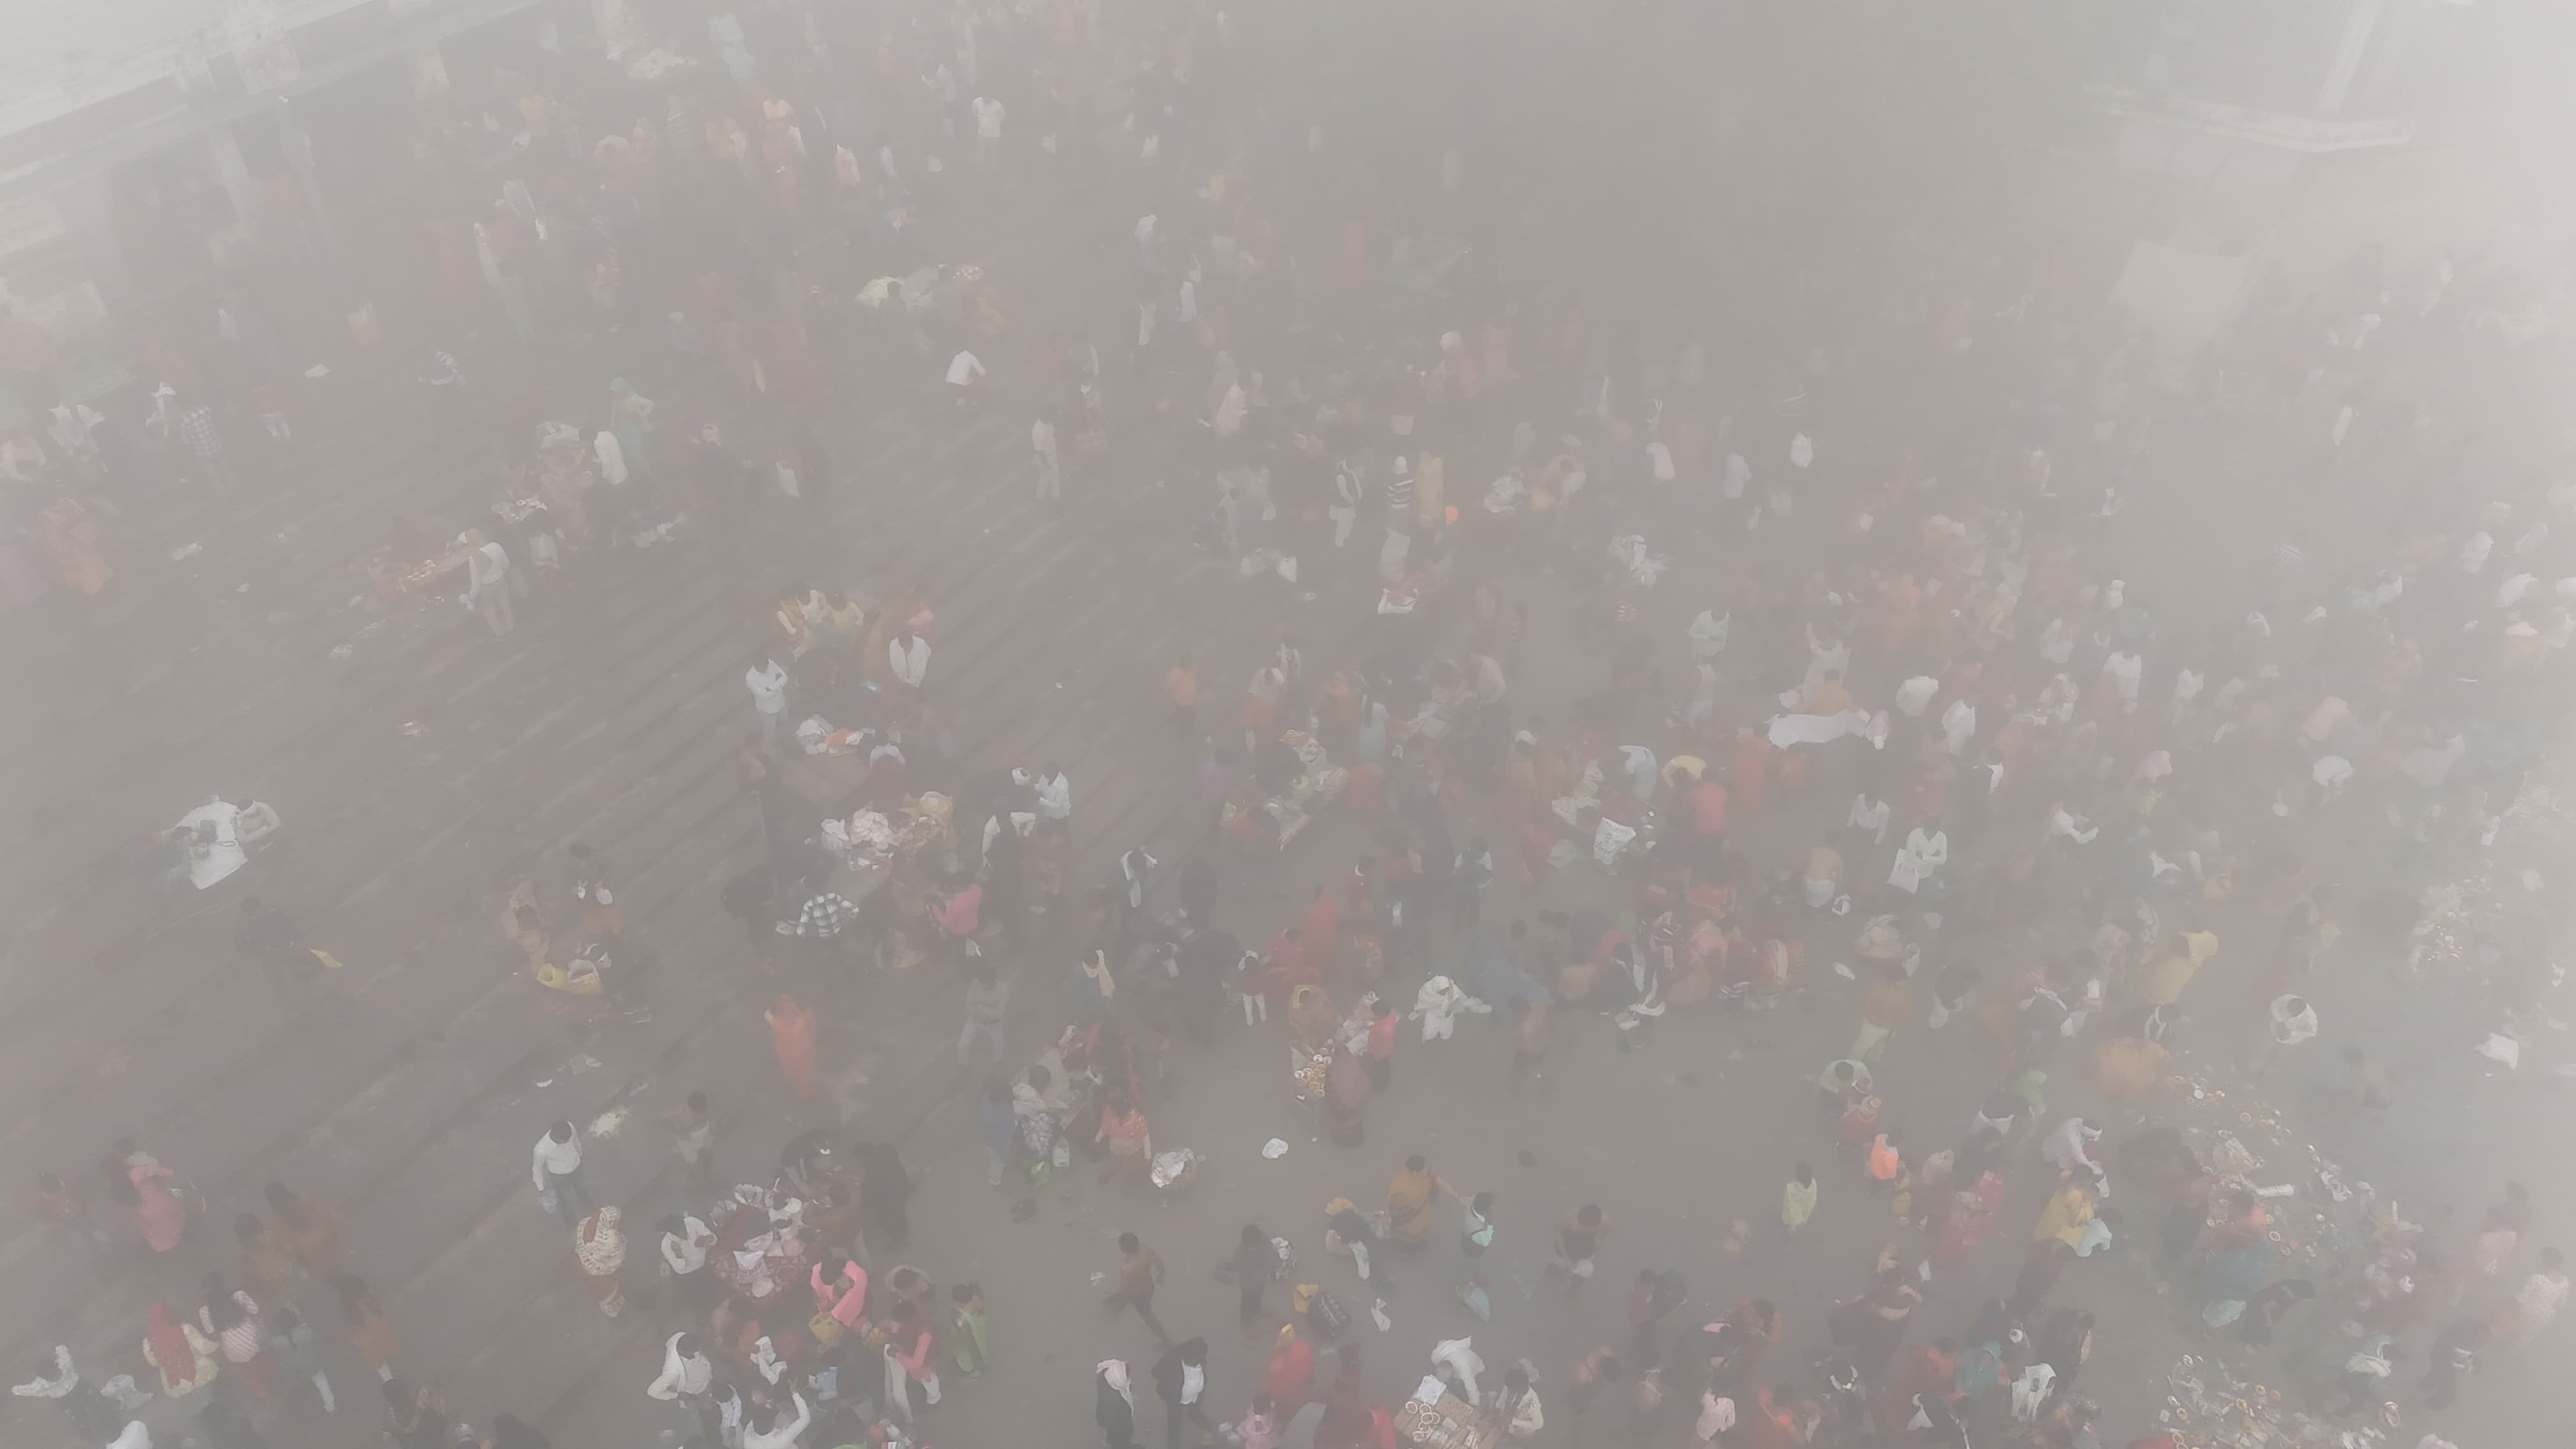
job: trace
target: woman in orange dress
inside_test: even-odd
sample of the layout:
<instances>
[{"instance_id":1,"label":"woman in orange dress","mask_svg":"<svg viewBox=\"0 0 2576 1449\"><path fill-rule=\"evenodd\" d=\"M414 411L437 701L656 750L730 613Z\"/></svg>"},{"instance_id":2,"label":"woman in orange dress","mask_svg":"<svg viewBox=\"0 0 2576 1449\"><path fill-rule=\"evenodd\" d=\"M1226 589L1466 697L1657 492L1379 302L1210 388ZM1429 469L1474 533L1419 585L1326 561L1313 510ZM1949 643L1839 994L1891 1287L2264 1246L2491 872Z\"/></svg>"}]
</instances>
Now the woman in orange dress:
<instances>
[{"instance_id":1,"label":"woman in orange dress","mask_svg":"<svg viewBox=\"0 0 2576 1449\"><path fill-rule=\"evenodd\" d=\"M813 1013L785 993L779 993L764 1016L772 1028L776 1053L791 1088L800 1100L811 1101L818 1097L818 1088L813 1074L817 1027Z\"/></svg>"}]
</instances>

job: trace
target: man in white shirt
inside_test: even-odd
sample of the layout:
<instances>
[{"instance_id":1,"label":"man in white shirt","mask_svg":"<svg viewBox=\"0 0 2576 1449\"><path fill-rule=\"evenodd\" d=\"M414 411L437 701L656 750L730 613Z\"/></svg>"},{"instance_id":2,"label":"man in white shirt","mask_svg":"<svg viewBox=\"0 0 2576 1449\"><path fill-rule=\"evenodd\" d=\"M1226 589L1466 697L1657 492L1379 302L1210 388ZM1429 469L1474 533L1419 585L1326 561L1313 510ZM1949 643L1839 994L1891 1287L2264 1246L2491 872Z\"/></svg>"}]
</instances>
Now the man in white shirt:
<instances>
[{"instance_id":1,"label":"man in white shirt","mask_svg":"<svg viewBox=\"0 0 2576 1449\"><path fill-rule=\"evenodd\" d=\"M753 655L745 676L745 684L754 702L759 724L761 744L766 748L777 749L783 732L783 721L786 704L787 672L767 651Z\"/></svg>"},{"instance_id":2,"label":"man in white shirt","mask_svg":"<svg viewBox=\"0 0 2576 1449\"><path fill-rule=\"evenodd\" d=\"M907 628L888 642L888 660L891 671L899 683L916 690L922 688L931 651L928 642L914 630Z\"/></svg>"},{"instance_id":3,"label":"man in white shirt","mask_svg":"<svg viewBox=\"0 0 2576 1449\"><path fill-rule=\"evenodd\" d=\"M505 551L497 541L486 540L473 547L468 555L469 580L465 598L469 606L477 608L495 637L505 637L516 629L508 578L510 562Z\"/></svg>"},{"instance_id":4,"label":"man in white shirt","mask_svg":"<svg viewBox=\"0 0 2576 1449\"><path fill-rule=\"evenodd\" d=\"M1041 501L1062 498L1060 459L1056 428L1049 417L1042 414L1032 423L1031 436L1037 475L1037 496Z\"/></svg>"},{"instance_id":5,"label":"man in white shirt","mask_svg":"<svg viewBox=\"0 0 2576 1449\"><path fill-rule=\"evenodd\" d=\"M981 381L986 375L986 368L971 350L962 349L952 358L945 375L947 384L954 390L953 395L961 407L970 405L981 396Z\"/></svg>"},{"instance_id":6,"label":"man in white shirt","mask_svg":"<svg viewBox=\"0 0 2576 1449\"><path fill-rule=\"evenodd\" d=\"M536 1142L532 1156L532 1181L541 1195L552 1195L557 1210L569 1226L576 1226L596 1207L582 1174L583 1148L576 1130L570 1121L558 1121ZM581 1212L574 1211L573 1198L580 1198Z\"/></svg>"},{"instance_id":7,"label":"man in white shirt","mask_svg":"<svg viewBox=\"0 0 2576 1449\"><path fill-rule=\"evenodd\" d=\"M1963 754L1966 746L1975 736L1977 729L1977 716L1975 707L1963 696L1953 701L1941 718L1945 746L1949 753L1955 756Z\"/></svg>"},{"instance_id":8,"label":"man in white shirt","mask_svg":"<svg viewBox=\"0 0 2576 1449\"><path fill-rule=\"evenodd\" d=\"M1069 781L1057 764L1050 763L1043 766L1035 783L1036 813L1040 819L1062 825L1069 820L1071 809Z\"/></svg>"},{"instance_id":9,"label":"man in white shirt","mask_svg":"<svg viewBox=\"0 0 2576 1449\"><path fill-rule=\"evenodd\" d=\"M1939 691L1939 681L1932 676L1918 675L1906 679L1896 691L1894 702L1897 710L1909 718L1918 718Z\"/></svg>"},{"instance_id":10,"label":"man in white shirt","mask_svg":"<svg viewBox=\"0 0 2576 1449\"><path fill-rule=\"evenodd\" d=\"M1873 845L1883 844L1889 827L1891 812L1890 803L1884 798L1874 798L1865 791L1856 795L1847 815L1845 825L1848 830L1867 835Z\"/></svg>"},{"instance_id":11,"label":"man in white shirt","mask_svg":"<svg viewBox=\"0 0 2576 1449\"><path fill-rule=\"evenodd\" d=\"M976 160L979 171L992 172L998 169L999 148L1002 124L1007 115L1006 108L995 98L978 96L971 102L977 128Z\"/></svg>"},{"instance_id":12,"label":"man in white shirt","mask_svg":"<svg viewBox=\"0 0 2576 1449\"><path fill-rule=\"evenodd\" d=\"M666 1342L665 1356L661 1373L646 1389L650 1397L664 1402L690 1401L693 1424L696 1417L693 1401L710 1389L713 1377L711 1361L706 1357L693 1333L684 1331L673 1334Z\"/></svg>"},{"instance_id":13,"label":"man in white shirt","mask_svg":"<svg viewBox=\"0 0 2576 1449\"><path fill-rule=\"evenodd\" d=\"M2297 994L2285 994L2274 999L2269 1008L2267 1034L2247 1066L2248 1075L2258 1075L2266 1071L2284 1050L2313 1038L2319 1033L2319 1022L2313 1007Z\"/></svg>"},{"instance_id":14,"label":"man in white shirt","mask_svg":"<svg viewBox=\"0 0 2576 1449\"><path fill-rule=\"evenodd\" d=\"M248 862L248 854L237 837L238 807L217 797L182 817L171 832L186 852L189 877L195 889L205 890L221 882Z\"/></svg>"}]
</instances>

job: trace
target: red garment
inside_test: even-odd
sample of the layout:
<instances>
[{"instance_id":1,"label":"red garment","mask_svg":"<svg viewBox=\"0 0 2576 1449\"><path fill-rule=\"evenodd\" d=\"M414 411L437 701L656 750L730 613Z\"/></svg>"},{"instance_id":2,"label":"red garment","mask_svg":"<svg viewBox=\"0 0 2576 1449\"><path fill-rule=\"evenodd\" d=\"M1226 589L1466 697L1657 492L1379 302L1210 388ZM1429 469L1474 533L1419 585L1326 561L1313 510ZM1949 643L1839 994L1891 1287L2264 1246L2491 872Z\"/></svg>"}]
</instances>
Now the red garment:
<instances>
[{"instance_id":1,"label":"red garment","mask_svg":"<svg viewBox=\"0 0 2576 1449\"><path fill-rule=\"evenodd\" d=\"M1286 1338L1274 1346L1269 1356L1263 1380L1265 1394L1271 1399L1274 1411L1284 1417L1292 1415L1307 1400L1314 1359L1313 1348L1301 1338Z\"/></svg>"},{"instance_id":2,"label":"red garment","mask_svg":"<svg viewBox=\"0 0 2576 1449\"><path fill-rule=\"evenodd\" d=\"M1739 744L1731 772L1731 795L1739 808L1756 809L1761 807L1770 746L1766 738L1758 733L1746 737Z\"/></svg>"},{"instance_id":3,"label":"red garment","mask_svg":"<svg viewBox=\"0 0 2576 1449\"><path fill-rule=\"evenodd\" d=\"M1332 969L1337 949L1338 908L1330 891L1324 891L1313 897L1301 926L1306 956L1318 980Z\"/></svg>"},{"instance_id":4,"label":"red garment","mask_svg":"<svg viewBox=\"0 0 2576 1449\"><path fill-rule=\"evenodd\" d=\"M1750 1413L1739 1416L1735 1442L1742 1449L1796 1449L1797 1439L1793 1414L1785 1407L1774 1407L1770 1390L1759 1391Z\"/></svg>"},{"instance_id":5,"label":"red garment","mask_svg":"<svg viewBox=\"0 0 2576 1449\"><path fill-rule=\"evenodd\" d=\"M1395 1048L1398 1024L1404 1018L1391 1013L1374 1019L1370 1028L1366 1043L1366 1052L1369 1057L1381 1060L1390 1059Z\"/></svg>"},{"instance_id":6,"label":"red garment","mask_svg":"<svg viewBox=\"0 0 2576 1449\"><path fill-rule=\"evenodd\" d=\"M1694 831L1703 836L1723 835L1727 828L1728 790L1714 778L1703 778L1685 797L1691 813Z\"/></svg>"}]
</instances>

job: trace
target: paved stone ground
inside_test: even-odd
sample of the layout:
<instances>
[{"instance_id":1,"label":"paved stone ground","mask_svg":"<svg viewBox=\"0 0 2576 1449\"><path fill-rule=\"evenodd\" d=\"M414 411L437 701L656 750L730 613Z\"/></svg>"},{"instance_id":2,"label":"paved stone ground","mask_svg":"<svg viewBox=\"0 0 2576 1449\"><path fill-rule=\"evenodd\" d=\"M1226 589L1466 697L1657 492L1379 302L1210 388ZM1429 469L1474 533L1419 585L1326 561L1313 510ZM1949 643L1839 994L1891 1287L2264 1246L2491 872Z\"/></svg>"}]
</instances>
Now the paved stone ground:
<instances>
[{"instance_id":1,"label":"paved stone ground","mask_svg":"<svg viewBox=\"0 0 2576 1449\"><path fill-rule=\"evenodd\" d=\"M1347 657L1368 621L1329 580L1317 601L1210 569L1185 534L1201 488L1159 428L1128 427L1107 463L1075 474L1064 510L1032 505L1021 415L1001 406L962 430L922 403L921 379L870 379L830 429L845 470L820 521L781 514L693 531L665 553L595 562L523 607L517 636L495 644L472 620L330 663L349 562L400 512L433 528L460 526L482 502L466 450L418 412L399 363L349 359L305 446L254 483L239 507L188 513L160 541L205 544L195 568L140 569L97 612L61 630L0 707L0 868L11 946L0 968L0 1156L80 1174L113 1136L134 1133L207 1191L214 1231L171 1257L97 1279L62 1242L23 1227L0 1243L11 1352L65 1337L95 1366L116 1364L151 1296L191 1296L199 1269L231 1259L223 1225L273 1175L335 1202L405 1338L404 1372L445 1386L471 1415L509 1410L544 1423L566 1449L630 1443L669 1424L639 1391L656 1364L649 1320L601 1321L571 1278L561 1233L524 1188L528 1145L547 1120L625 1115L595 1146L593 1180L644 1223L675 1198L655 1114L701 1084L726 1102L727 1163L766 1163L800 1119L776 1079L740 937L713 897L757 840L726 758L749 719L738 676L787 576L883 586L928 577L942 617L935 681L968 743L959 773L1052 755L1074 775L1089 878L1128 842L1177 862L1195 828L1195 781L1162 745L1155 682L1176 649L1197 651L1218 706L1273 628L1298 628L1315 662ZM1174 1268L1166 1321L1218 1341L1216 1402L1238 1405L1257 1362L1224 1325L1228 1295L1204 1276L1246 1218L1293 1236L1319 1276L1363 1300L1315 1241L1326 1196L1371 1197L1406 1150L1430 1150L1460 1186L1496 1188L1506 1204L1488 1361L1530 1354L1557 1384L1573 1351L1618 1329L1618 1290L1641 1265L1685 1267L1700 1305L1762 1291L1789 1311L1795 1365L1888 1226L1808 1127L1803 1081L1848 1036L1851 1006L1824 982L1813 1015L1679 1021L1647 1056L1615 1058L1600 1031L1569 1031L1542 1096L1502 1103L1500 1044L1476 1037L1406 1058L1359 1152L1312 1143L1285 1097L1271 1035L1178 1053L1156 1134L1212 1153L1208 1179L1172 1203L1117 1196L1079 1175L1018 1226L983 1187L968 1114L953 1093L951 983L924 974L846 984L826 999L821 1063L852 1131L897 1136L924 1173L915 1256L945 1280L977 1275L992 1292L1003 1370L943 1413L939 1438L1083 1439L1093 1360L1148 1350L1133 1322L1101 1326L1088 1284L1122 1226L1145 1232ZM2369 1020L2407 1091L2386 1125L2310 1119L2338 1155L2385 1153L2401 1198L2473 1210L2519 1173L2559 1224L2576 1182L2526 1145L2555 1140L2558 1101L2472 1072L2458 1045L2474 1014L2457 1002L2420 1018L2358 951L2348 981L2317 988L2330 1017ZM246 879L351 964L312 993L280 999L232 963L226 909L167 922L111 868L116 848L210 789L250 787L280 806L289 835ZM496 888L578 837L601 844L629 881L630 917L663 958L649 1023L599 1026L520 979L490 925ZM1118 303L1053 278L1121 275L1132 208L1038 185L977 201L1024 338ZM2103 1312L2103 1357L2085 1385L2127 1433L2188 1333L2138 1266L2114 1261L2060 1289ZM486 343L465 355L498 389L585 396L618 372L687 417L709 388L612 336L526 359ZM2150 572L2268 463L2179 447L2109 547ZM1398 1271L1392 1336L1365 1330L1373 1384L1400 1390L1432 1337L1460 1329L1447 1248ZM1529 1298L1549 1215L1590 1196L1620 1222L1597 1297L1574 1315ZM1225 911L1256 934L1360 847L1344 825L1305 841L1277 874L1229 874ZM1910 1032L1889 1059L1928 1132L1965 1122L1983 1067ZM2565 1389L2516 1364L2471 1385L2459 1431L2567 1421ZM1951 1331L2006 1281L2032 1206L2016 1197L1985 1260L1938 1284L1922 1332ZM367 1443L363 1373L334 1349L342 1415L289 1412L280 1440ZM1799 1156L1823 1169L1826 1207L1798 1243L1769 1230L1781 1174ZM1591 679L1571 639L1542 636L1524 695L1553 714ZM1785 861L1808 840L1802 815L1746 821L1756 850ZM1022 1032L1040 1031L1055 962L1036 960L1024 982ZM1758 1230L1742 1260L1716 1248L1717 1225L1740 1217ZM1006 398L1026 354L988 356ZM1253 1150L1275 1132L1295 1149L1274 1165ZM2233 1054L2234 1028L2212 1026L2209 1057ZM1565 598L1529 582L1541 619ZM11 1429L52 1430L16 1404ZM2242 524L2245 557L2274 540Z\"/></svg>"}]
</instances>

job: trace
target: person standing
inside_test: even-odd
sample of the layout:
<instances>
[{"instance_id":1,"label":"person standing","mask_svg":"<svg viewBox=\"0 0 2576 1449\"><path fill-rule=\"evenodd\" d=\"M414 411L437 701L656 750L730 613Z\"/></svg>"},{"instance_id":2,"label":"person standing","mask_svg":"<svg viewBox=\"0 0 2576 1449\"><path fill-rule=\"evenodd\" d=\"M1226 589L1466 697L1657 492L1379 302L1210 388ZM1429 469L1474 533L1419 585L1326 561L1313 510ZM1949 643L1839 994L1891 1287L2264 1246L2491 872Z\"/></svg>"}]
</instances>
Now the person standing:
<instances>
[{"instance_id":1,"label":"person standing","mask_svg":"<svg viewBox=\"0 0 2576 1449\"><path fill-rule=\"evenodd\" d=\"M1577 1360L1572 1371L1565 1403L1570 1420L1569 1435L1573 1449L1580 1449L1586 1443L1591 1409L1605 1385L1616 1385L1623 1377L1623 1369L1611 1346L1600 1344Z\"/></svg>"},{"instance_id":2,"label":"person standing","mask_svg":"<svg viewBox=\"0 0 2576 1449\"><path fill-rule=\"evenodd\" d=\"M1181 1449L1181 1436L1185 1422L1196 1424L1203 1433L1214 1430L1206 1410L1207 1386L1206 1364L1207 1346L1204 1339L1193 1337L1164 1352L1152 1370L1158 1396L1163 1400L1166 1409L1167 1449Z\"/></svg>"},{"instance_id":3,"label":"person standing","mask_svg":"<svg viewBox=\"0 0 2576 1449\"><path fill-rule=\"evenodd\" d=\"M931 648L927 640L907 625L889 639L887 654L891 676L896 683L917 693L924 687Z\"/></svg>"},{"instance_id":4,"label":"person standing","mask_svg":"<svg viewBox=\"0 0 2576 1449\"><path fill-rule=\"evenodd\" d=\"M715 1130L711 1096L703 1091L691 1091L682 1102L665 1113L662 1120L673 1135L673 1149L687 1167L691 1184L703 1188L712 1188L718 1184L712 1158Z\"/></svg>"},{"instance_id":5,"label":"person standing","mask_svg":"<svg viewBox=\"0 0 2576 1449\"><path fill-rule=\"evenodd\" d=\"M1116 1272L1116 1285L1102 1305L1113 1318L1130 1307L1150 1331L1158 1347L1168 1349L1173 1344L1153 1311L1153 1298L1165 1272L1163 1261L1155 1251L1144 1246L1134 1232L1123 1232L1117 1241L1121 1256Z\"/></svg>"},{"instance_id":6,"label":"person standing","mask_svg":"<svg viewBox=\"0 0 2576 1449\"><path fill-rule=\"evenodd\" d=\"M595 1207L582 1172L583 1152L580 1137L570 1121L557 1121L534 1145L531 1178L543 1202L563 1217L567 1225L579 1226L583 1215ZM577 1197L583 1211L577 1214L572 1207Z\"/></svg>"},{"instance_id":7,"label":"person standing","mask_svg":"<svg viewBox=\"0 0 2576 1449\"><path fill-rule=\"evenodd\" d=\"M1042 413L1032 423L1031 439L1036 471L1036 496L1041 501L1062 499L1062 471L1056 424L1048 414Z\"/></svg>"},{"instance_id":8,"label":"person standing","mask_svg":"<svg viewBox=\"0 0 2576 1449\"><path fill-rule=\"evenodd\" d=\"M783 734L788 672L765 650L753 654L745 675L745 684L752 698L758 719L761 744L773 750L778 748Z\"/></svg>"},{"instance_id":9,"label":"person standing","mask_svg":"<svg viewBox=\"0 0 2576 1449\"><path fill-rule=\"evenodd\" d=\"M1848 1057L1864 1063L1876 1063L1882 1055L1889 1035L1911 1017L1910 986L1903 963L1889 962L1882 967L1882 978L1868 989L1862 1004L1862 1022Z\"/></svg>"},{"instance_id":10,"label":"person standing","mask_svg":"<svg viewBox=\"0 0 2576 1449\"><path fill-rule=\"evenodd\" d=\"M575 1245L577 1263L600 1311L607 1317L618 1317L625 1308L621 1272L625 1256L625 1241L619 1229L620 1209L604 1205L591 1213L576 1226Z\"/></svg>"},{"instance_id":11,"label":"person standing","mask_svg":"<svg viewBox=\"0 0 2576 1449\"><path fill-rule=\"evenodd\" d=\"M820 1095L814 1072L816 1021L811 1010L783 992L777 995L765 1014L765 1019L772 1029L774 1049L792 1092L800 1101L812 1102Z\"/></svg>"},{"instance_id":12,"label":"person standing","mask_svg":"<svg viewBox=\"0 0 2576 1449\"><path fill-rule=\"evenodd\" d=\"M1003 1025L1009 1006L1009 982L998 977L988 965L977 963L967 968L964 1003L965 1020L956 1047L961 1068L973 1069L978 1043L988 1048L997 1066L1005 1055Z\"/></svg>"},{"instance_id":13,"label":"person standing","mask_svg":"<svg viewBox=\"0 0 2576 1449\"><path fill-rule=\"evenodd\" d=\"M2269 1006L2266 1035L2246 1067L2248 1075L2261 1075L2275 1063L2283 1051L2315 1037L2319 1029L2318 1017L2312 1006L2297 994L2284 994L2274 999Z\"/></svg>"},{"instance_id":14,"label":"person standing","mask_svg":"<svg viewBox=\"0 0 2576 1449\"><path fill-rule=\"evenodd\" d=\"M1568 1303L1579 1299L1583 1285L1595 1276L1597 1253L1609 1230L1608 1220L1600 1207L1592 1203L1567 1211L1559 1220L1554 1235L1554 1259L1545 1269L1547 1276L1566 1280Z\"/></svg>"},{"instance_id":15,"label":"person standing","mask_svg":"<svg viewBox=\"0 0 2576 1449\"><path fill-rule=\"evenodd\" d=\"M389 1319L362 1278L344 1272L333 1281L340 1306L344 1328L352 1346L383 1382L393 1378L391 1363L399 1349L399 1339Z\"/></svg>"},{"instance_id":16,"label":"person standing","mask_svg":"<svg viewBox=\"0 0 2576 1449\"><path fill-rule=\"evenodd\" d=\"M280 1305L270 1327L269 1350L288 1374L309 1381L315 1388L326 1413L336 1413L336 1397L326 1369L321 1360L314 1330L294 1308Z\"/></svg>"},{"instance_id":17,"label":"person standing","mask_svg":"<svg viewBox=\"0 0 2576 1449\"><path fill-rule=\"evenodd\" d=\"M1124 1361L1112 1359L1101 1362L1095 1370L1095 1422L1103 1432L1106 1449L1135 1449L1135 1411L1128 1369Z\"/></svg>"},{"instance_id":18,"label":"person standing","mask_svg":"<svg viewBox=\"0 0 2576 1449\"><path fill-rule=\"evenodd\" d=\"M699 1419L698 1404L709 1392L713 1382L713 1364L701 1348L696 1334L684 1330L667 1338L661 1372L646 1388L648 1396L658 1401L678 1403L690 1412L693 1428Z\"/></svg>"},{"instance_id":19,"label":"person standing","mask_svg":"<svg viewBox=\"0 0 2576 1449\"><path fill-rule=\"evenodd\" d=\"M1175 738L1184 745L1193 743L1196 735L1195 725L1198 706L1198 674L1191 655L1183 652L1167 672L1162 686L1170 705Z\"/></svg>"},{"instance_id":20,"label":"person standing","mask_svg":"<svg viewBox=\"0 0 2576 1449\"><path fill-rule=\"evenodd\" d=\"M472 544L468 557L468 585L465 596L466 603L480 613L494 637L506 637L515 630L515 620L511 599L510 561L500 542L478 537Z\"/></svg>"},{"instance_id":21,"label":"person standing","mask_svg":"<svg viewBox=\"0 0 2576 1449\"><path fill-rule=\"evenodd\" d=\"M680 1213L667 1215L656 1225L660 1234L659 1252L665 1268L676 1286L680 1300L690 1310L702 1313L712 1310L725 1294L725 1284L706 1268L708 1251L718 1242L714 1233L694 1214Z\"/></svg>"},{"instance_id":22,"label":"person standing","mask_svg":"<svg viewBox=\"0 0 2576 1449\"><path fill-rule=\"evenodd\" d=\"M1231 1262L1238 1290L1240 1327L1248 1334L1256 1333L1262 1321L1265 1291L1279 1260L1268 1235L1256 1224L1246 1224L1241 1231Z\"/></svg>"},{"instance_id":23,"label":"person standing","mask_svg":"<svg viewBox=\"0 0 2576 1449\"><path fill-rule=\"evenodd\" d=\"M165 405L176 409L176 429L182 442L195 461L198 474L220 498L230 498L233 481L225 459L220 430L210 406L203 402L194 402L182 407L170 402Z\"/></svg>"},{"instance_id":24,"label":"person standing","mask_svg":"<svg viewBox=\"0 0 2576 1449\"><path fill-rule=\"evenodd\" d=\"M1007 116L1007 109L998 99L979 95L970 102L977 126L975 152L977 169L988 174L996 172L999 166L1002 126Z\"/></svg>"}]
</instances>

